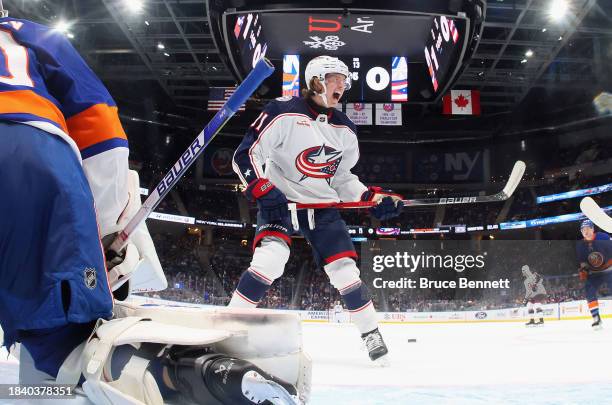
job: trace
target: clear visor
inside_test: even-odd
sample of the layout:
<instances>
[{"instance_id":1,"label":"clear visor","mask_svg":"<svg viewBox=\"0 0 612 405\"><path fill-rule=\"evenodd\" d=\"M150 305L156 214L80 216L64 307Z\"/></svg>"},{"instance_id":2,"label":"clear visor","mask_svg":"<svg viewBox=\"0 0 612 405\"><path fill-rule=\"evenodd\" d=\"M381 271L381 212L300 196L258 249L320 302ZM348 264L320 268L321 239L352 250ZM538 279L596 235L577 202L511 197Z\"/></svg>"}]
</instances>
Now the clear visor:
<instances>
[{"instance_id":1,"label":"clear visor","mask_svg":"<svg viewBox=\"0 0 612 405\"><path fill-rule=\"evenodd\" d=\"M330 73L325 76L325 79L326 83L335 83L338 85L343 85L344 87L344 91L346 91L350 89L352 84L351 75L345 76L344 74L336 73Z\"/></svg>"}]
</instances>

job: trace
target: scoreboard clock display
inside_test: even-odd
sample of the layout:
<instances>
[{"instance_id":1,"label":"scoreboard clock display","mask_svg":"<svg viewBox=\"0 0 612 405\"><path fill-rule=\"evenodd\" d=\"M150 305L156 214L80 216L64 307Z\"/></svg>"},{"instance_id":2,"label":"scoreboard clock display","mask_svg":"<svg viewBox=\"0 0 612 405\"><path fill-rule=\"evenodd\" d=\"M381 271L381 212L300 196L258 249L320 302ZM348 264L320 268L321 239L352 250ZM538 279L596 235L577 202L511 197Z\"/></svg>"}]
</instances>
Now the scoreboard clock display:
<instances>
[{"instance_id":1,"label":"scoreboard clock display","mask_svg":"<svg viewBox=\"0 0 612 405\"><path fill-rule=\"evenodd\" d=\"M325 55L338 57L346 63L352 75L353 87L345 93L345 100L351 102L435 102L450 85L459 70L473 33L470 29L470 19L463 13L452 15L429 15L425 13L412 14L398 11L379 11L368 9L277 9L250 11L226 10L221 16L224 48L230 67L239 80L243 80L260 58L266 56L276 67L276 73L265 82L268 98L284 95L299 95L304 85L304 70L309 60L316 56Z\"/></svg>"}]
</instances>

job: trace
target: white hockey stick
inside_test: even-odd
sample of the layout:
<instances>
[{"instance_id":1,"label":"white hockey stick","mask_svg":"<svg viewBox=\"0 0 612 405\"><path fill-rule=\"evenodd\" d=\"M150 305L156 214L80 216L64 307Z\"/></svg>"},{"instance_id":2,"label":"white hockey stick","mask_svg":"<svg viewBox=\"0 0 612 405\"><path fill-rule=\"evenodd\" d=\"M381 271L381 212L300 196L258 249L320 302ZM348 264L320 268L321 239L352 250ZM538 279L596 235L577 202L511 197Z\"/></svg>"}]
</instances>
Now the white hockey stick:
<instances>
[{"instance_id":1,"label":"white hockey stick","mask_svg":"<svg viewBox=\"0 0 612 405\"><path fill-rule=\"evenodd\" d=\"M580 205L581 210L585 216L587 216L593 223L606 232L612 233L612 218L606 214L604 210L590 197L586 197L581 200Z\"/></svg>"}]
</instances>

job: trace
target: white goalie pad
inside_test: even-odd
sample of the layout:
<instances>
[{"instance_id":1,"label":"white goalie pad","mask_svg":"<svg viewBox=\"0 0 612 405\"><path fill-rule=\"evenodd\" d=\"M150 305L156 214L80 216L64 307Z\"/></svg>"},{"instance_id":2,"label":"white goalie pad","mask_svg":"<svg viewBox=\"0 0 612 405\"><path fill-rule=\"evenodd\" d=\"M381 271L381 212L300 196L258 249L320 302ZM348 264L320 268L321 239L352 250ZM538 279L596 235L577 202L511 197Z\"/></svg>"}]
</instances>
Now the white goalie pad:
<instances>
[{"instance_id":1,"label":"white goalie pad","mask_svg":"<svg viewBox=\"0 0 612 405\"><path fill-rule=\"evenodd\" d=\"M198 329L177 325L173 325L139 317L126 317L109 321L99 320L95 331L85 345L80 356L81 370L86 381L83 385L83 389L91 401L97 405L163 405L163 400L158 387L153 377L147 369L149 360L133 355L124 368L121 375L117 380L109 381L110 361L114 347L130 344L137 347L143 343L154 343L166 345L207 345L224 340L231 336L230 332L223 330Z\"/></svg>"},{"instance_id":2,"label":"white goalie pad","mask_svg":"<svg viewBox=\"0 0 612 405\"><path fill-rule=\"evenodd\" d=\"M114 310L118 317L138 317L149 318L160 323L209 330L224 330L232 333L230 337L211 344L215 352L222 353L252 362L263 370L296 386L303 402L307 402L310 392L312 370L310 357L303 351L301 322L296 314L259 309L205 308L182 306L142 305L136 302L116 302Z\"/></svg>"}]
</instances>

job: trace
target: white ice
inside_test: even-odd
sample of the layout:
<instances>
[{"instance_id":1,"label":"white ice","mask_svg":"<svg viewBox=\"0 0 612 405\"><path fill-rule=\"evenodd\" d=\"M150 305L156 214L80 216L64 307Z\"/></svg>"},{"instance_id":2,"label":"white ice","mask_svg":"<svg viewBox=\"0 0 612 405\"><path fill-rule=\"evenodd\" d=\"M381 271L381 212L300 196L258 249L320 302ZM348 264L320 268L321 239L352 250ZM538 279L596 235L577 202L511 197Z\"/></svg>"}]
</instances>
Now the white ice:
<instances>
[{"instance_id":1,"label":"white ice","mask_svg":"<svg viewBox=\"0 0 612 405\"><path fill-rule=\"evenodd\" d=\"M381 329L390 350L390 366L384 368L373 366L361 348L360 338L352 325L304 323L304 340L306 348L314 360L312 404L459 404L518 404L522 405L565 404L612 404L612 322L608 320L609 327L601 331L591 331L589 320L572 321L551 321L540 327L528 328L519 323L419 324L382 324ZM3 352L0 362L0 383L17 383L18 363ZM407 339L416 339L416 343L409 343ZM29 403L22 400L15 403L24 404ZM11 403L0 399L0 404Z\"/></svg>"}]
</instances>

